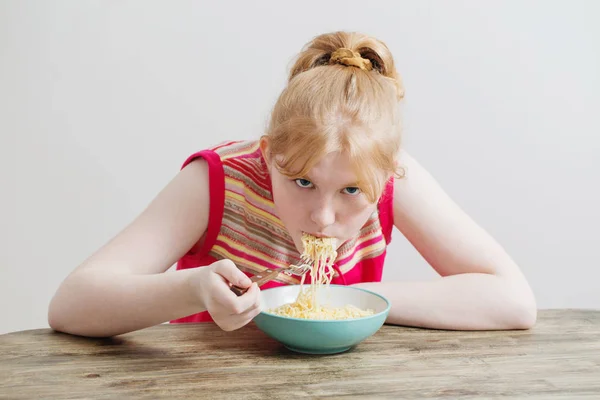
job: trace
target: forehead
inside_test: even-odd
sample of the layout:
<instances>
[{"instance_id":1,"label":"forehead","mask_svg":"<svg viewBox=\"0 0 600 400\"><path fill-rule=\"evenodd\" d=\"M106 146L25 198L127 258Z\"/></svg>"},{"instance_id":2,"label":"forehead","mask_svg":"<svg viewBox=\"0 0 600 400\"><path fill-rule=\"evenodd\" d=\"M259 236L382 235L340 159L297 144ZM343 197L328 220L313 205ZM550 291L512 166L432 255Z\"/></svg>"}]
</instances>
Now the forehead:
<instances>
[{"instance_id":1,"label":"forehead","mask_svg":"<svg viewBox=\"0 0 600 400\"><path fill-rule=\"evenodd\" d=\"M308 172L308 178L309 178L316 183L327 184L357 184L358 178L355 172L355 168L354 164L348 155L342 152L337 152L335 153L330 153L321 158Z\"/></svg>"}]
</instances>

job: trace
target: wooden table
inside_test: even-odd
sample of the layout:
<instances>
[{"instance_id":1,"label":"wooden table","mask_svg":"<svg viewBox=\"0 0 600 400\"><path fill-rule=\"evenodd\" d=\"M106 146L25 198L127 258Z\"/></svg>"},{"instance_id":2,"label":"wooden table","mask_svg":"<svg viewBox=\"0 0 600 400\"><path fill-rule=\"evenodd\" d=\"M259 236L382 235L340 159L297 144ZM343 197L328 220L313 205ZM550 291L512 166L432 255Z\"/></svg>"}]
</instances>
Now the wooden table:
<instances>
[{"instance_id":1,"label":"wooden table","mask_svg":"<svg viewBox=\"0 0 600 400\"><path fill-rule=\"evenodd\" d=\"M334 356L312 356L293 353L266 336L253 325L231 332L225 332L211 324L162 325L110 339L90 339L58 333L46 329L16 332L0 336L0 399L60 399L85 398L104 399L149 398L247 399L342 398L348 397L409 399L505 397L551 399L600 398L600 311L563 310L559 311L540 311L537 325L530 331L464 332L443 331L387 326L352 350Z\"/></svg>"}]
</instances>

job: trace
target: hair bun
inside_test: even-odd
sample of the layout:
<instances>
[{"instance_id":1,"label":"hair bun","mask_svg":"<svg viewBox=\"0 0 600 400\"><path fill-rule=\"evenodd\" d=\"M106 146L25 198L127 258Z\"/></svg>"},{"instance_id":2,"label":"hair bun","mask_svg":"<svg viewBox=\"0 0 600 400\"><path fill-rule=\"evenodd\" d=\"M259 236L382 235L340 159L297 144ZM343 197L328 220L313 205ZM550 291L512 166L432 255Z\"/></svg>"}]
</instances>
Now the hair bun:
<instances>
[{"instance_id":1,"label":"hair bun","mask_svg":"<svg viewBox=\"0 0 600 400\"><path fill-rule=\"evenodd\" d=\"M357 52L347 48L339 48L330 55L329 64L338 64L342 65L356 67L368 71L372 70L373 66L370 60L364 58Z\"/></svg>"}]
</instances>

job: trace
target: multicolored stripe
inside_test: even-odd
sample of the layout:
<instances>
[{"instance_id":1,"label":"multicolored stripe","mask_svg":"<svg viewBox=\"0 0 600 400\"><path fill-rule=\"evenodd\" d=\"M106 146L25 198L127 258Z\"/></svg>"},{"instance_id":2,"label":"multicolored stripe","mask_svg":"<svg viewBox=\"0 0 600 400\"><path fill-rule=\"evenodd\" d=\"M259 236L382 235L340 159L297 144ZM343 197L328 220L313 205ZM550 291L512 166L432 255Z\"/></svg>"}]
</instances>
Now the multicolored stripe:
<instances>
[{"instance_id":1,"label":"multicolored stripe","mask_svg":"<svg viewBox=\"0 0 600 400\"><path fill-rule=\"evenodd\" d=\"M270 179L265 161L261 153L258 141L225 142L213 149L221 158L225 175L225 196L223 217L219 234L209 254L217 259L228 258L235 262L240 269L253 274L259 273L267 269L277 268L300 263L300 255L294 245L293 240L276 214L271 190ZM379 256L385 251L386 246L377 211L368 220L355 238L345 243L339 248L336 265L342 273L348 272L363 260ZM289 284L300 283L297 277L280 274L278 281Z\"/></svg>"}]
</instances>

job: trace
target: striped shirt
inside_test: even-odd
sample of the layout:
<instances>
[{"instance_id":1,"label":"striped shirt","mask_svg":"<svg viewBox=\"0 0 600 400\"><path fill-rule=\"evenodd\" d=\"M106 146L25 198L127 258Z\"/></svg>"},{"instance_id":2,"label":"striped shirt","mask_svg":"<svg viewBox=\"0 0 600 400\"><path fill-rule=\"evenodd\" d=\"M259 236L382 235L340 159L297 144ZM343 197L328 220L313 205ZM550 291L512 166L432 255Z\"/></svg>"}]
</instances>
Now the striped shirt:
<instances>
[{"instance_id":1,"label":"striped shirt","mask_svg":"<svg viewBox=\"0 0 600 400\"><path fill-rule=\"evenodd\" d=\"M230 259L249 276L271 269L300 263L300 255L291 237L276 214L272 195L271 182L266 163L260 150L258 141L234 141L221 144L213 148L192 154L184 163L182 168L197 158L202 158L208 163L209 173L210 207L207 232L201 245L193 248L177 262L177 270L206 266L220 259ZM333 266L335 273L332 284L348 285L361 282L377 282L381 280L387 244L391 241L391 233L393 226L393 179L389 180L376 212L372 214L355 237L343 243L338 250L338 256ZM299 284L299 278L281 273L277 279L262 285L263 289L288 284ZM171 321L175 323L212 321L207 311ZM305 282L310 282L309 276Z\"/></svg>"}]
</instances>

